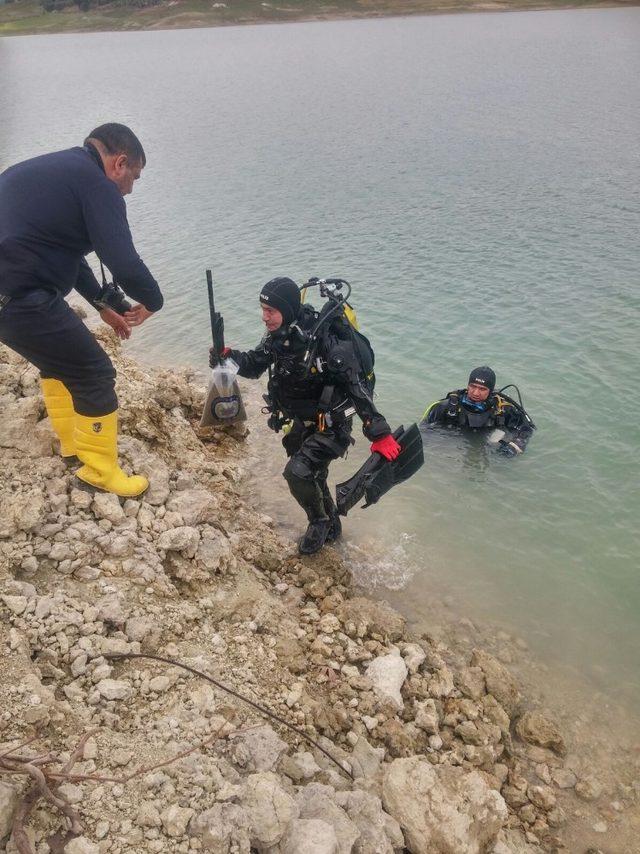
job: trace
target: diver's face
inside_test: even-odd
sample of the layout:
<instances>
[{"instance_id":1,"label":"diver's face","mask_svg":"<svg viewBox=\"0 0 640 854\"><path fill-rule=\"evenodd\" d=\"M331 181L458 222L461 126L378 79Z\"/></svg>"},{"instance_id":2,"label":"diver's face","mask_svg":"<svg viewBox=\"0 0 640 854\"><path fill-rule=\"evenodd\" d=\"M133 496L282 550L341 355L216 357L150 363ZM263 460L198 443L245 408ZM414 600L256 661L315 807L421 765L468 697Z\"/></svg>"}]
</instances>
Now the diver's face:
<instances>
[{"instance_id":1,"label":"diver's face","mask_svg":"<svg viewBox=\"0 0 640 854\"><path fill-rule=\"evenodd\" d=\"M268 331L273 332L280 328L283 323L283 316L281 312L273 307L261 304L262 314L262 318Z\"/></svg>"},{"instance_id":2,"label":"diver's face","mask_svg":"<svg viewBox=\"0 0 640 854\"><path fill-rule=\"evenodd\" d=\"M470 400L476 403L484 402L488 397L490 393L490 389L480 384L472 383L467 386L467 395Z\"/></svg>"}]
</instances>

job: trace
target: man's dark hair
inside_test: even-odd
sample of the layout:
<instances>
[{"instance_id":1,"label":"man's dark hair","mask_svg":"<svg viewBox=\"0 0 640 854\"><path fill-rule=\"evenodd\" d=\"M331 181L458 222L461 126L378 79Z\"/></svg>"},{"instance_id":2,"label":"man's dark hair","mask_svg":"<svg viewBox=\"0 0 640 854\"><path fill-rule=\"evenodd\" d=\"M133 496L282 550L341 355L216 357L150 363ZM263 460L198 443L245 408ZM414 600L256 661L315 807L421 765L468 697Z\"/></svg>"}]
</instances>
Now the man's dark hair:
<instances>
[{"instance_id":1,"label":"man's dark hair","mask_svg":"<svg viewBox=\"0 0 640 854\"><path fill-rule=\"evenodd\" d=\"M124 154L133 162L140 162L144 167L146 163L146 156L143 148L138 138L129 127L118 123L106 123L94 129L85 140L85 144L92 138L102 142L109 155Z\"/></svg>"}]
</instances>

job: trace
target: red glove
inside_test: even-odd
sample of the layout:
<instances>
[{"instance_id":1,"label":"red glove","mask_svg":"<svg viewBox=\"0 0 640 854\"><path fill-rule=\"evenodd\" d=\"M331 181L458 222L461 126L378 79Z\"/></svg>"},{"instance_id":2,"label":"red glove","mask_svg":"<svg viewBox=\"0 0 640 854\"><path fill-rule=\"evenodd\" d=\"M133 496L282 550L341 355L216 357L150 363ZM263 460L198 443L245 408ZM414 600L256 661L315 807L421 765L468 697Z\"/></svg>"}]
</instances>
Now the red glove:
<instances>
[{"instance_id":1,"label":"red glove","mask_svg":"<svg viewBox=\"0 0 640 854\"><path fill-rule=\"evenodd\" d=\"M400 445L392 435L389 434L373 442L370 447L371 452L377 452L387 460L393 460L397 458L402 450Z\"/></svg>"}]
</instances>

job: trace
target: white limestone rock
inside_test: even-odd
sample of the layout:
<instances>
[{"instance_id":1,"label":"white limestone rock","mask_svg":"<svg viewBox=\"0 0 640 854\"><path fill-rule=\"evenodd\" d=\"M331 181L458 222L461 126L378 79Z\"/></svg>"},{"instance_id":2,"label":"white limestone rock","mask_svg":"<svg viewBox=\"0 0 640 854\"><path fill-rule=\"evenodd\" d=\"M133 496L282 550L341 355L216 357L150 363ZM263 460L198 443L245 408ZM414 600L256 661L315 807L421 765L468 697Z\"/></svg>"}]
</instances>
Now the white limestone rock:
<instances>
[{"instance_id":1,"label":"white limestone rock","mask_svg":"<svg viewBox=\"0 0 640 854\"><path fill-rule=\"evenodd\" d=\"M124 631L130 642L141 642L147 650L157 645L160 639L161 631L160 627L156 625L150 617L130 617L126 622Z\"/></svg>"},{"instance_id":2,"label":"white limestone rock","mask_svg":"<svg viewBox=\"0 0 640 854\"><path fill-rule=\"evenodd\" d=\"M210 527L205 527L202 532L202 536L196 554L196 560L202 567L210 572L223 572L234 563L233 551L229 540L219 531Z\"/></svg>"},{"instance_id":3,"label":"white limestone rock","mask_svg":"<svg viewBox=\"0 0 640 854\"><path fill-rule=\"evenodd\" d=\"M125 520L126 516L118 498L115 494L103 492L97 492L93 498L91 508L95 516L99 519L108 519L112 524L116 525Z\"/></svg>"},{"instance_id":4,"label":"white limestone rock","mask_svg":"<svg viewBox=\"0 0 640 854\"><path fill-rule=\"evenodd\" d=\"M155 805L148 801L143 801L140 805L137 815L136 822L137 825L145 828L156 827L160 827L162 824L162 820L159 812Z\"/></svg>"},{"instance_id":5,"label":"white limestone rock","mask_svg":"<svg viewBox=\"0 0 640 854\"><path fill-rule=\"evenodd\" d=\"M490 788L479 772L461 767L431 765L425 757L413 756L394 760L385 770L383 781L383 801L385 810L397 820L404 832L408 848L415 854L482 854L494 844L508 816L507 807L501 795Z\"/></svg>"},{"instance_id":6,"label":"white limestone rock","mask_svg":"<svg viewBox=\"0 0 640 854\"><path fill-rule=\"evenodd\" d=\"M420 729L424 730L428 735L437 735L439 731L439 717L436 705L434 699L428 699L424 701L416 703L415 725Z\"/></svg>"},{"instance_id":7,"label":"white limestone rock","mask_svg":"<svg viewBox=\"0 0 640 854\"><path fill-rule=\"evenodd\" d=\"M281 759L279 767L280 771L290 778L295 783L299 784L311 780L321 769L310 752L306 751L296 753L291 756L285 756Z\"/></svg>"},{"instance_id":8,"label":"white limestone rock","mask_svg":"<svg viewBox=\"0 0 640 854\"><path fill-rule=\"evenodd\" d=\"M393 652L373 659L366 668L366 675L371 682L375 693L382 699L389 700L399 709L403 709L403 702L400 690L408 674L408 669L397 648Z\"/></svg>"},{"instance_id":9,"label":"white limestone rock","mask_svg":"<svg viewBox=\"0 0 640 854\"><path fill-rule=\"evenodd\" d=\"M163 532L159 537L157 543L158 548L167 551L175 551L183 554L188 557L194 557L200 542L200 536L199 532L196 528L185 526L181 526Z\"/></svg>"},{"instance_id":10,"label":"white limestone rock","mask_svg":"<svg viewBox=\"0 0 640 854\"><path fill-rule=\"evenodd\" d=\"M522 701L521 695L516 682L505 666L487 652L476 649L473 653L470 665L478 667L483 671L485 677L487 692L493 696L504 709L511 719Z\"/></svg>"},{"instance_id":11,"label":"white limestone rock","mask_svg":"<svg viewBox=\"0 0 640 854\"><path fill-rule=\"evenodd\" d=\"M18 802L18 791L13 785L4 782L0 782L0 842L8 835L11 830L14 815Z\"/></svg>"},{"instance_id":12,"label":"white limestone rock","mask_svg":"<svg viewBox=\"0 0 640 854\"><path fill-rule=\"evenodd\" d=\"M81 803L84 797L84 789L79 785L67 782L59 786L58 789L64 798L72 805Z\"/></svg>"},{"instance_id":13,"label":"white limestone rock","mask_svg":"<svg viewBox=\"0 0 640 854\"><path fill-rule=\"evenodd\" d=\"M338 842L337 854L350 854L354 844L361 834L358 828L351 820L343 809L338 806L334 799L336 794L332 787L316 783L312 783L299 790L296 798L300 811L300 818L307 819L319 819L333 827Z\"/></svg>"},{"instance_id":14,"label":"white limestone rock","mask_svg":"<svg viewBox=\"0 0 640 854\"><path fill-rule=\"evenodd\" d=\"M453 675L450 669L445 665L436 670L429 680L428 685L428 689L431 696L437 698L444 698L448 697L454 692L455 688Z\"/></svg>"},{"instance_id":15,"label":"white limestone rock","mask_svg":"<svg viewBox=\"0 0 640 854\"><path fill-rule=\"evenodd\" d=\"M356 841L353 848L352 854L391 854L395 851L404 851L404 839L401 828L397 821L384 811L380 798L375 795L365 791L355 789L351 791L339 792L335 796L337 804L345 810L360 832L360 836Z\"/></svg>"},{"instance_id":16,"label":"white limestone rock","mask_svg":"<svg viewBox=\"0 0 640 854\"><path fill-rule=\"evenodd\" d=\"M45 503L44 494L41 489L34 488L25 492L19 492L12 494L3 493L0 517L0 538L10 538L21 531L29 532L38 527L43 522L45 511ZM0 415L0 432L2 427Z\"/></svg>"},{"instance_id":17,"label":"white limestone rock","mask_svg":"<svg viewBox=\"0 0 640 854\"><path fill-rule=\"evenodd\" d=\"M351 755L350 760L353 775L357 779L361 777L371 779L375 777L384 759L385 751L383 747L374 748L365 737L359 736L356 741Z\"/></svg>"},{"instance_id":18,"label":"white limestone rock","mask_svg":"<svg viewBox=\"0 0 640 854\"><path fill-rule=\"evenodd\" d=\"M236 763L248 771L255 772L270 771L274 770L280 759L287 752L288 746L269 725L266 724L240 733L233 738L231 754Z\"/></svg>"},{"instance_id":19,"label":"white limestone rock","mask_svg":"<svg viewBox=\"0 0 640 854\"><path fill-rule=\"evenodd\" d=\"M14 614L19 615L25 611L28 599L24 596L16 595L3 595L1 598L6 607Z\"/></svg>"},{"instance_id":20,"label":"white limestone rock","mask_svg":"<svg viewBox=\"0 0 640 854\"><path fill-rule=\"evenodd\" d=\"M81 836L73 839L65 845L64 850L65 854L100 854L100 847L85 837Z\"/></svg>"},{"instance_id":21,"label":"white limestone rock","mask_svg":"<svg viewBox=\"0 0 640 854\"><path fill-rule=\"evenodd\" d=\"M215 522L217 514L217 506L213 496L208 490L201 488L192 488L173 494L166 503L167 511L178 513L186 526L194 526L200 524Z\"/></svg>"},{"instance_id":22,"label":"white limestone rock","mask_svg":"<svg viewBox=\"0 0 640 854\"><path fill-rule=\"evenodd\" d=\"M109 594L96 601L96 607L98 611L97 618L103 622L119 627L123 626L127 620L128 610L123 603L117 594Z\"/></svg>"},{"instance_id":23,"label":"white limestone rock","mask_svg":"<svg viewBox=\"0 0 640 854\"><path fill-rule=\"evenodd\" d=\"M228 854L232 851L242 854L250 854L251 822L246 810L236 804L230 803L218 803L192 820L189 829L190 834L201 839L203 849L211 854Z\"/></svg>"},{"instance_id":24,"label":"white limestone rock","mask_svg":"<svg viewBox=\"0 0 640 854\"><path fill-rule=\"evenodd\" d=\"M23 456L33 458L49 456L53 453L53 435L48 423L38 425L41 409L41 402L37 397L17 398L7 395L0 398L0 448L19 452Z\"/></svg>"},{"instance_id":25,"label":"white limestone rock","mask_svg":"<svg viewBox=\"0 0 640 854\"><path fill-rule=\"evenodd\" d=\"M176 804L170 804L160 815L164 831L170 837L175 838L179 838L185 835L188 824L195 812L192 808L182 807Z\"/></svg>"},{"instance_id":26,"label":"white limestone rock","mask_svg":"<svg viewBox=\"0 0 640 854\"><path fill-rule=\"evenodd\" d=\"M527 743L552 750L562 756L566 755L566 745L557 725L550 719L538 711L528 711L516 722L516 732L521 739Z\"/></svg>"},{"instance_id":27,"label":"white limestone rock","mask_svg":"<svg viewBox=\"0 0 640 854\"><path fill-rule=\"evenodd\" d=\"M171 687L173 681L167 676L162 674L152 678L149 682L149 689L156 693L163 693Z\"/></svg>"},{"instance_id":28,"label":"white limestone rock","mask_svg":"<svg viewBox=\"0 0 640 854\"><path fill-rule=\"evenodd\" d=\"M278 848L278 854L335 854L339 851L337 838L333 827L320 819L297 819L292 824L286 836Z\"/></svg>"},{"instance_id":29,"label":"white limestone rock","mask_svg":"<svg viewBox=\"0 0 640 854\"><path fill-rule=\"evenodd\" d=\"M96 687L101 696L107 700L123 700L127 699L131 696L132 690L130 684L123 680L115 680L106 678L97 683Z\"/></svg>"},{"instance_id":30,"label":"white limestone rock","mask_svg":"<svg viewBox=\"0 0 640 854\"><path fill-rule=\"evenodd\" d=\"M249 815L251 845L261 854L279 843L288 831L291 824L299 815L299 808L296 802L283 788L277 775L271 772L259 772L248 777L239 803Z\"/></svg>"},{"instance_id":31,"label":"white limestone rock","mask_svg":"<svg viewBox=\"0 0 640 854\"><path fill-rule=\"evenodd\" d=\"M402 648L402 655L407 665L409 672L413 674L417 672L426 658L426 654L422 647L416 643L406 643Z\"/></svg>"}]
</instances>

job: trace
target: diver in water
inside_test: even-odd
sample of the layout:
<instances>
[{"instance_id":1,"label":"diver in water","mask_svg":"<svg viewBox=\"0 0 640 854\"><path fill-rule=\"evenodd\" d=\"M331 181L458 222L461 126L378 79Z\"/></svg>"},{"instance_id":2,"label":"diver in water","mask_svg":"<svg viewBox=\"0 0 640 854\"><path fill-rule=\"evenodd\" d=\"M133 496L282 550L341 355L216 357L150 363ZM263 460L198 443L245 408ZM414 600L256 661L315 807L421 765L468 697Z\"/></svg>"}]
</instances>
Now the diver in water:
<instances>
[{"instance_id":1,"label":"diver in water","mask_svg":"<svg viewBox=\"0 0 640 854\"><path fill-rule=\"evenodd\" d=\"M437 424L478 429L492 428L504 431L505 435L499 441L498 451L508 457L513 457L523 453L535 427L534 423L524 408L517 389L519 401L517 402L504 393L504 389L495 392L496 376L491 367L483 366L472 371L469 377L467 388L449 392L446 397L430 405L423 415L421 427Z\"/></svg>"},{"instance_id":2,"label":"diver in water","mask_svg":"<svg viewBox=\"0 0 640 854\"><path fill-rule=\"evenodd\" d=\"M300 288L290 279L283 277L270 280L262 289L259 297L266 333L258 347L248 352L225 348L221 355L236 362L239 367L239 376L258 379L266 370L269 374L266 412L270 415L268 425L277 432L284 427L286 433L282 441L289 459L283 473L292 495L306 514L309 524L298 545L301 554L314 554L341 535L341 522L327 483L328 467L333 460L343 456L354 441L351 436L353 415L357 413L363 422L363 434L372 442L371 449L386 460L395 460L401 449L384 417L377 411L372 399L372 370L367 371L360 346L361 337L354 336L347 315L330 307L324 314L301 302Z\"/></svg>"}]
</instances>

